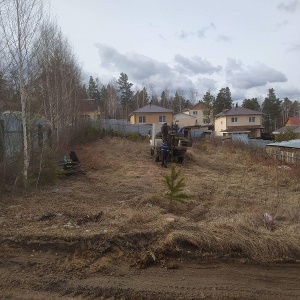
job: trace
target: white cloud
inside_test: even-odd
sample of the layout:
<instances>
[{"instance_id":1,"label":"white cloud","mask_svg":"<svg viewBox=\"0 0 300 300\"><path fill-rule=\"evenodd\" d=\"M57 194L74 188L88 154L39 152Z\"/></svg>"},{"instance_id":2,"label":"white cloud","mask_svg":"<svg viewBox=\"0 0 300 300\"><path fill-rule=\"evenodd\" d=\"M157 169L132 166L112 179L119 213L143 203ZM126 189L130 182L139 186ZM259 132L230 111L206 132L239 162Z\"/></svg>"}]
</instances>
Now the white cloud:
<instances>
[{"instance_id":1,"label":"white cloud","mask_svg":"<svg viewBox=\"0 0 300 300\"><path fill-rule=\"evenodd\" d=\"M276 7L280 10L283 10L289 12L295 12L298 7L300 7L300 1L298 0L293 0L295 1L291 1L287 4L286 4L283 2L282 2Z\"/></svg>"},{"instance_id":2,"label":"white cloud","mask_svg":"<svg viewBox=\"0 0 300 300\"><path fill-rule=\"evenodd\" d=\"M148 85L154 86L158 93L162 91L166 88L172 93L174 93L178 87L186 91L193 87L193 83L192 80L177 70L170 67L165 63L157 61L146 56L135 53L122 54L112 47L101 44L96 44L101 62L101 68L108 69L114 71L120 74L122 72L126 73L129 77L129 81L133 81L136 86Z\"/></svg>"},{"instance_id":3,"label":"white cloud","mask_svg":"<svg viewBox=\"0 0 300 300\"><path fill-rule=\"evenodd\" d=\"M228 43L232 42L232 38L230 36L224 35L219 35L217 39L217 41L227 42Z\"/></svg>"},{"instance_id":4,"label":"white cloud","mask_svg":"<svg viewBox=\"0 0 300 300\"><path fill-rule=\"evenodd\" d=\"M245 66L240 62L239 62L231 58L227 60L226 71L227 80L231 83L233 87L241 89L248 89L257 87L265 85L268 83L283 82L287 82L287 77L281 72L269 67L264 64L258 63L252 66Z\"/></svg>"},{"instance_id":5,"label":"white cloud","mask_svg":"<svg viewBox=\"0 0 300 300\"><path fill-rule=\"evenodd\" d=\"M300 52L300 44L293 44L286 50L289 52L295 52L293 51L297 52Z\"/></svg>"},{"instance_id":6,"label":"white cloud","mask_svg":"<svg viewBox=\"0 0 300 300\"><path fill-rule=\"evenodd\" d=\"M186 73L191 75L200 74L211 74L222 71L222 66L213 66L210 62L205 59L200 58L202 57L195 56L190 59L179 54L175 54L175 60L177 63L176 69L180 72L182 73Z\"/></svg>"},{"instance_id":7,"label":"white cloud","mask_svg":"<svg viewBox=\"0 0 300 300\"><path fill-rule=\"evenodd\" d=\"M277 98L283 99L283 98L287 97L290 99L298 99L296 100L300 101L300 89L290 85L284 85L284 86L276 84L273 88L274 88Z\"/></svg>"},{"instance_id":8,"label":"white cloud","mask_svg":"<svg viewBox=\"0 0 300 300\"><path fill-rule=\"evenodd\" d=\"M197 36L200 38L204 38L206 35L207 31L211 30L216 29L216 27L214 23L210 23L209 25L204 27L197 31Z\"/></svg>"},{"instance_id":9,"label":"white cloud","mask_svg":"<svg viewBox=\"0 0 300 300\"><path fill-rule=\"evenodd\" d=\"M166 77L171 75L172 71L169 66L165 63L159 62L155 60L139 54L134 53L122 54L112 47L107 46L102 44L96 44L100 58L102 67L114 70L114 71L123 72L127 73L131 78L138 81L142 81L148 78L157 74L162 74Z\"/></svg>"},{"instance_id":10,"label":"white cloud","mask_svg":"<svg viewBox=\"0 0 300 300\"><path fill-rule=\"evenodd\" d=\"M191 31L183 30L183 28L178 36L182 39L185 39L192 36L195 36L199 38L206 38L206 35L208 31L216 29L216 28L215 24L211 22L209 25L203 27L198 30L194 31Z\"/></svg>"},{"instance_id":11,"label":"white cloud","mask_svg":"<svg viewBox=\"0 0 300 300\"><path fill-rule=\"evenodd\" d=\"M274 28L275 26L275 30L278 30L282 28L287 26L289 23L287 20L285 20L281 22L276 24L275 24Z\"/></svg>"}]
</instances>

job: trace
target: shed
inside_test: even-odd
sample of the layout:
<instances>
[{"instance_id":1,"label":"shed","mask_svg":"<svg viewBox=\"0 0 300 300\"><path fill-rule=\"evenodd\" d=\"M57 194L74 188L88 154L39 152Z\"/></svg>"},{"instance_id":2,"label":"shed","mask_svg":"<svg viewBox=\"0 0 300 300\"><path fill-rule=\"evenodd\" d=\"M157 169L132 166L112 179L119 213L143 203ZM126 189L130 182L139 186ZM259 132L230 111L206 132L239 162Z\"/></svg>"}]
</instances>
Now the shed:
<instances>
[{"instance_id":1,"label":"shed","mask_svg":"<svg viewBox=\"0 0 300 300\"><path fill-rule=\"evenodd\" d=\"M297 140L293 140L280 142L271 143L266 145L266 152L270 155L283 162L291 164L300 164L300 139L295 139Z\"/></svg>"}]
</instances>

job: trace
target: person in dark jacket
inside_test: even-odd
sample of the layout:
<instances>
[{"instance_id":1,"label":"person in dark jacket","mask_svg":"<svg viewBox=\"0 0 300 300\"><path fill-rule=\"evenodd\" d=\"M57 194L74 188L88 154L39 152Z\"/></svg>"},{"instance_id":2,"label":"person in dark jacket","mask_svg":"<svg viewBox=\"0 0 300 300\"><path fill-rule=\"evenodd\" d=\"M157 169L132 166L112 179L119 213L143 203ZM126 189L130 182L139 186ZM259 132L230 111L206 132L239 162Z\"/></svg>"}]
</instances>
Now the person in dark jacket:
<instances>
[{"instance_id":1,"label":"person in dark jacket","mask_svg":"<svg viewBox=\"0 0 300 300\"><path fill-rule=\"evenodd\" d=\"M72 149L69 153L69 155L71 162L75 163L79 163L79 160L76 154Z\"/></svg>"},{"instance_id":2,"label":"person in dark jacket","mask_svg":"<svg viewBox=\"0 0 300 300\"><path fill-rule=\"evenodd\" d=\"M167 167L168 156L169 154L169 149L168 145L166 141L164 141L161 147L162 155L162 165L163 167Z\"/></svg>"},{"instance_id":3,"label":"person in dark jacket","mask_svg":"<svg viewBox=\"0 0 300 300\"><path fill-rule=\"evenodd\" d=\"M167 123L164 123L161 128L162 139L166 141L168 136L168 127Z\"/></svg>"}]
</instances>

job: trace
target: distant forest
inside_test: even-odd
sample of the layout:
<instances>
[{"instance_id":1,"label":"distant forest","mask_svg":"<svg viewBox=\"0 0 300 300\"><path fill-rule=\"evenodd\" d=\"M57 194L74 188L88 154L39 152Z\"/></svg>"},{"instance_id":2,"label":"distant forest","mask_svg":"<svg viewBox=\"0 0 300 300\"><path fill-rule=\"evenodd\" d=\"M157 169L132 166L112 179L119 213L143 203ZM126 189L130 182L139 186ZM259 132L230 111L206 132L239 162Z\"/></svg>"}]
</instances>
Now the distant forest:
<instances>
[{"instance_id":1,"label":"distant forest","mask_svg":"<svg viewBox=\"0 0 300 300\"><path fill-rule=\"evenodd\" d=\"M188 109L199 102L203 102L205 106L205 113L207 118L212 118L223 110L232 108L234 105L232 100L230 88L228 87L221 88L218 94L214 95L209 91L206 92L202 99L197 99L197 91L190 91L189 99L185 98L183 92L179 87L172 96L166 88L159 97L154 91L154 87L133 90L133 85L129 80L127 74L121 73L118 80L112 81L108 84L103 84L98 80L90 76L88 87L84 86L84 90L88 99L95 99L99 105L102 118L127 119L130 113L150 103L173 110L174 113L178 113ZM292 101L287 97L282 100L276 97L275 90L272 88L268 90L267 97L262 101L256 98L248 99L244 99L241 106L252 110L263 112L263 124L266 132L270 132L284 125L290 116L299 116L300 106L299 101Z\"/></svg>"}]
</instances>

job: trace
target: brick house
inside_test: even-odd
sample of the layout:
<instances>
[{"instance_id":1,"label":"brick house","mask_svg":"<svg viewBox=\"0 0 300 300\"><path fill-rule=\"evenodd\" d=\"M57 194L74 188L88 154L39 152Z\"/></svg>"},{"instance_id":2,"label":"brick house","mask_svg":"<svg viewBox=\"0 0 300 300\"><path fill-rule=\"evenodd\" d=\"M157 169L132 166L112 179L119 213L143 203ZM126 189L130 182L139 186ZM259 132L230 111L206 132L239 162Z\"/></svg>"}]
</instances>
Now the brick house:
<instances>
[{"instance_id":1,"label":"brick house","mask_svg":"<svg viewBox=\"0 0 300 300\"><path fill-rule=\"evenodd\" d=\"M166 122L169 124L173 123L172 122L173 112L172 110L157 106L155 105L149 104L132 112L129 116L130 120L130 124L145 124L162 123Z\"/></svg>"}]
</instances>

